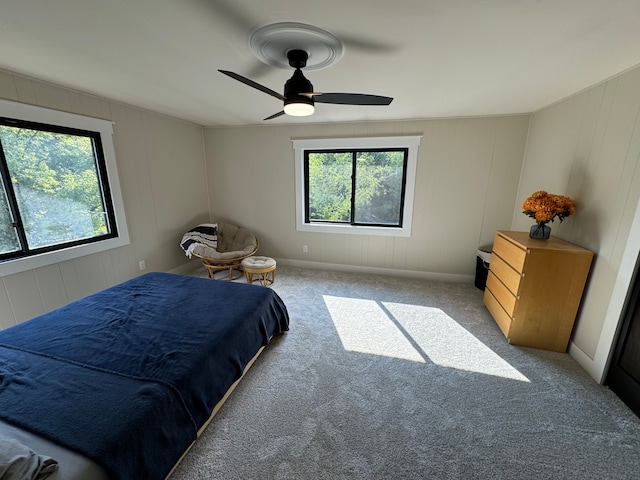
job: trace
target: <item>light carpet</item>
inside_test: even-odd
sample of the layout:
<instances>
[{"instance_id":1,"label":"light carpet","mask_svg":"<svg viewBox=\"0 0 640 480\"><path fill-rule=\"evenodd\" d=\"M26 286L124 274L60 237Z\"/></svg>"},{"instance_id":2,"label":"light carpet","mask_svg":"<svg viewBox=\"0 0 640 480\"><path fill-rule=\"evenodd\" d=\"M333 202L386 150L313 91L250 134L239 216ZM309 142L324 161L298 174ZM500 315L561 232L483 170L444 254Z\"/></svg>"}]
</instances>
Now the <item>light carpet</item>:
<instances>
[{"instance_id":1,"label":"light carpet","mask_svg":"<svg viewBox=\"0 0 640 480\"><path fill-rule=\"evenodd\" d=\"M290 332L272 341L176 470L170 480L219 479L630 479L640 476L640 420L607 388L596 383L569 355L509 345L483 305L482 292L472 285L279 267L274 288L287 305L291 320ZM207 276L202 268L193 274Z\"/></svg>"}]
</instances>

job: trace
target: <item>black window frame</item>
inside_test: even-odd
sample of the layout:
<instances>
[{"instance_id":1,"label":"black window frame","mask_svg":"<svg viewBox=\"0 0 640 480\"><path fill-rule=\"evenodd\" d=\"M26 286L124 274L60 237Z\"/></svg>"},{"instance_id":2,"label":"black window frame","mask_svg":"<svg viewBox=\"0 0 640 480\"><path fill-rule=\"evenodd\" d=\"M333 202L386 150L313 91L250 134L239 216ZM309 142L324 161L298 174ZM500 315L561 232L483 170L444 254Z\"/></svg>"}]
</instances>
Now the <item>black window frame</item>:
<instances>
[{"instance_id":1,"label":"black window frame","mask_svg":"<svg viewBox=\"0 0 640 480\"><path fill-rule=\"evenodd\" d=\"M385 147L383 148L352 148L330 149L304 149L303 154L303 169L304 209L304 222L307 224L326 224L345 225L365 227L390 228L403 228L404 221L405 199L407 187L407 173L409 157L409 147ZM356 189L357 155L360 153L385 153L388 152L403 152L403 163L401 195L399 209L399 223L385 223L359 222L355 221L356 213ZM309 207L309 156L312 154L323 154L326 153L330 154L337 153L351 153L351 194L350 217L349 221L314 220L310 218Z\"/></svg>"},{"instance_id":2,"label":"black window frame","mask_svg":"<svg viewBox=\"0 0 640 480\"><path fill-rule=\"evenodd\" d=\"M92 142L97 176L106 215L106 222L108 226L108 233L87 238L76 240L35 248L29 247L13 185L1 138L0 139L0 179L4 188L9 209L13 218L12 226L15 228L20 245L20 249L12 252L0 253L0 262L29 257L89 244L119 237L114 203L111 190L102 140L100 132L58 125L37 122L7 117L0 117L0 125L90 138Z\"/></svg>"}]
</instances>

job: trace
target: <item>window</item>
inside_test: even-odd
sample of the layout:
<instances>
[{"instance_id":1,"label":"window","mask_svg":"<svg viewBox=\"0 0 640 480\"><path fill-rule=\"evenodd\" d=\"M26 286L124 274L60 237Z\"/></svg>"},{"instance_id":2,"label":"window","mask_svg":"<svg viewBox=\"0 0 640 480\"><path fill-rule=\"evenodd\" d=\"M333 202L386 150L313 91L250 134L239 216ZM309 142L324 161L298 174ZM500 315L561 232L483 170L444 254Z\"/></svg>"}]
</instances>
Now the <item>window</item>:
<instances>
[{"instance_id":1,"label":"window","mask_svg":"<svg viewBox=\"0 0 640 480\"><path fill-rule=\"evenodd\" d=\"M410 236L417 153L420 137L400 137L304 140L293 140L296 156L297 230L310 231L405 236Z\"/></svg>"},{"instance_id":2,"label":"window","mask_svg":"<svg viewBox=\"0 0 640 480\"><path fill-rule=\"evenodd\" d=\"M110 122L0 100L0 276L128 244L128 236L115 168L112 139L112 127Z\"/></svg>"},{"instance_id":3,"label":"window","mask_svg":"<svg viewBox=\"0 0 640 480\"><path fill-rule=\"evenodd\" d=\"M408 149L400 149L315 151L307 149L304 154L305 198L305 223L317 222L342 223L354 225L373 225L383 227L402 227L403 213L402 209L405 190L406 168Z\"/></svg>"},{"instance_id":4,"label":"window","mask_svg":"<svg viewBox=\"0 0 640 480\"><path fill-rule=\"evenodd\" d=\"M109 188L104 175L105 169L99 133L26 122L14 119L0 118L0 167L3 174L3 194L0 198L0 259L20 257L81 244L117 236Z\"/></svg>"}]
</instances>

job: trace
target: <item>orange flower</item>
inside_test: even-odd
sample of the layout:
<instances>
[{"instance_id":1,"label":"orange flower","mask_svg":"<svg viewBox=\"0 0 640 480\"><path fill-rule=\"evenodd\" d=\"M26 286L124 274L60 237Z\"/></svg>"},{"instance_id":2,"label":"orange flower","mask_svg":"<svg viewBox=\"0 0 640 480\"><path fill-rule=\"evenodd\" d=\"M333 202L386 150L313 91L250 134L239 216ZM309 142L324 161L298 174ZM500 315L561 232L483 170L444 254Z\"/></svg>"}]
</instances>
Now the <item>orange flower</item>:
<instances>
[{"instance_id":1,"label":"orange flower","mask_svg":"<svg viewBox=\"0 0 640 480\"><path fill-rule=\"evenodd\" d=\"M545 191L536 191L528 199L524 201L522 205L523 213L535 219L538 224L544 224L549 222L553 222L556 217L562 222L567 217L575 213L575 207L573 201L568 197L560 195L550 194Z\"/></svg>"}]
</instances>

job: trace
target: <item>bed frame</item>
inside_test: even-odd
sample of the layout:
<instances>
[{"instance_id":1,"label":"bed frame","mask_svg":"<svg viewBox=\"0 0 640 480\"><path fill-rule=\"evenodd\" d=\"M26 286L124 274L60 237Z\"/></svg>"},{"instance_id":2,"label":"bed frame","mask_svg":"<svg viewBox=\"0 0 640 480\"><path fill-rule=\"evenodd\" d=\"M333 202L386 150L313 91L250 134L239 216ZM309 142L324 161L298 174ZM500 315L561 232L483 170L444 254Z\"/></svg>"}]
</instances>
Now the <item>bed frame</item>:
<instances>
[{"instance_id":1,"label":"bed frame","mask_svg":"<svg viewBox=\"0 0 640 480\"><path fill-rule=\"evenodd\" d=\"M216 405L207 421L199 429L197 434L198 438L205 430L218 412L234 390L263 351L266 348L263 346L250 361L247 365L241 377L232 384L223 397ZM168 480L178 466L189 452L191 448L196 442L194 441L182 455L178 461L172 468L165 480Z\"/></svg>"}]
</instances>

